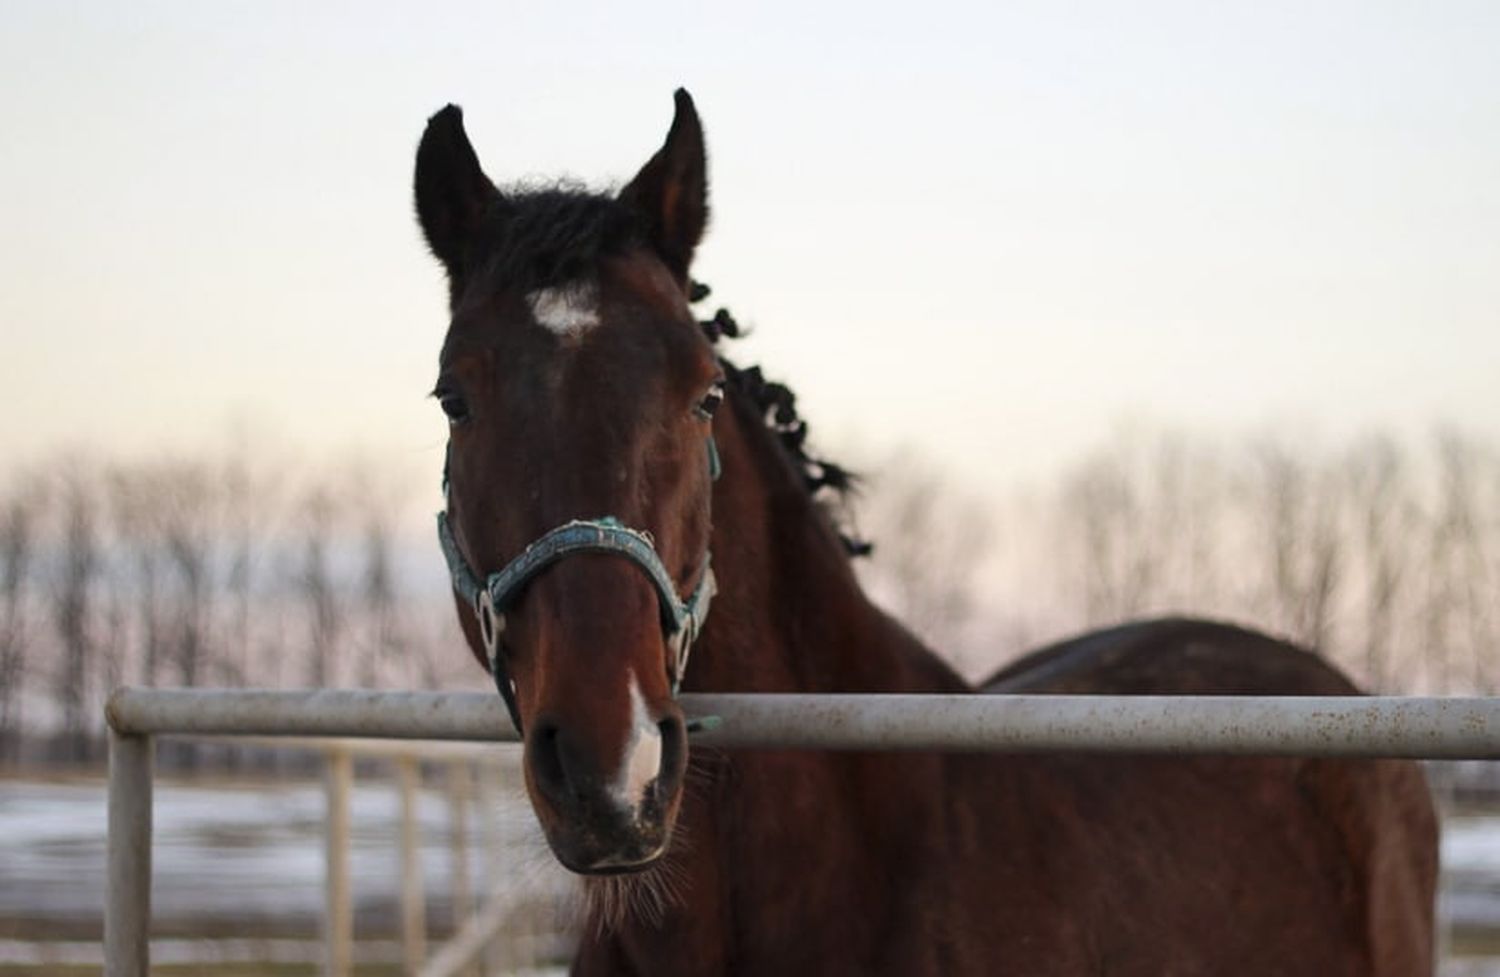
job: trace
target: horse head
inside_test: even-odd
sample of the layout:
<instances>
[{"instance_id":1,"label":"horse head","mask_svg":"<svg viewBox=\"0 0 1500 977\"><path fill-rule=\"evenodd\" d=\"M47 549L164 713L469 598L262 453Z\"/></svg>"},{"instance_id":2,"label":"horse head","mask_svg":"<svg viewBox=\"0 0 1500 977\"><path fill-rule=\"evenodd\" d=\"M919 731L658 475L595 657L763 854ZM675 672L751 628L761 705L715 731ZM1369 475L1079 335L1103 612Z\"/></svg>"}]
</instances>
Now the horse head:
<instances>
[{"instance_id":1,"label":"horse head","mask_svg":"<svg viewBox=\"0 0 1500 977\"><path fill-rule=\"evenodd\" d=\"M429 246L448 272L451 314L434 393L448 419L447 504L440 528L454 574L460 619L472 651L490 667L525 740L524 781L547 840L562 864L579 873L616 873L644 869L666 850L680 805L687 750L683 715L673 696L713 587L709 558L713 412L722 398L722 369L689 308L689 266L708 217L702 130L689 95L677 92L675 119L663 146L617 195L600 195L567 186L502 192L485 174L465 133L460 109L449 105L430 119L417 152L415 190L418 219Z\"/></svg>"}]
</instances>

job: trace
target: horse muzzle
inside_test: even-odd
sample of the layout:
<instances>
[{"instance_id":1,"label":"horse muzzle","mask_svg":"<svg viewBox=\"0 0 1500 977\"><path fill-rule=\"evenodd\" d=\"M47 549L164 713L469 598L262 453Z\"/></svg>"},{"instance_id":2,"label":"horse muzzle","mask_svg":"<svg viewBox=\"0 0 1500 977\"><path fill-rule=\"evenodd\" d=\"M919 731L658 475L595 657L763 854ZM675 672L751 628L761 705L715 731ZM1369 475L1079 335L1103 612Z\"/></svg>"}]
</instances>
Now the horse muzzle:
<instances>
[{"instance_id":1,"label":"horse muzzle","mask_svg":"<svg viewBox=\"0 0 1500 977\"><path fill-rule=\"evenodd\" d=\"M607 774L580 738L561 725L542 716L526 739L526 777L535 809L551 849L562 864L572 871L585 874L614 874L642 870L650 866L668 847L679 803L686 758L686 737L682 718L676 709L657 723L635 727L615 769Z\"/></svg>"}]
</instances>

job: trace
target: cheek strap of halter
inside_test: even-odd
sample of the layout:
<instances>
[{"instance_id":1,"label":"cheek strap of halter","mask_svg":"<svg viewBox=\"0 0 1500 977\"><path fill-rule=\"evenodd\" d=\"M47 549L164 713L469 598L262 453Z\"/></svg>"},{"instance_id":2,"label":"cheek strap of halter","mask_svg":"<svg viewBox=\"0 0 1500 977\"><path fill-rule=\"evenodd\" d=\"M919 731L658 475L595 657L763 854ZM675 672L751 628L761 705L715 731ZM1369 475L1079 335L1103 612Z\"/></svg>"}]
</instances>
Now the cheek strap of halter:
<instances>
[{"instance_id":1,"label":"cheek strap of halter","mask_svg":"<svg viewBox=\"0 0 1500 977\"><path fill-rule=\"evenodd\" d=\"M506 614L529 581L553 563L578 552L622 555L636 564L646 575L658 597L662 626L671 658L667 671L673 697L678 694L692 645L704 625L716 588L710 554L706 552L697 586L686 600L680 599L670 575L661 560L649 533L624 526L614 516L572 521L544 533L504 567L481 581L463 557L445 511L437 515L438 540L448 566L454 589L475 612L491 673L518 733L524 735L513 680L509 674L502 642ZM712 437L708 442L711 477L719 477L718 453ZM447 496L447 465L445 460L444 492Z\"/></svg>"}]
</instances>

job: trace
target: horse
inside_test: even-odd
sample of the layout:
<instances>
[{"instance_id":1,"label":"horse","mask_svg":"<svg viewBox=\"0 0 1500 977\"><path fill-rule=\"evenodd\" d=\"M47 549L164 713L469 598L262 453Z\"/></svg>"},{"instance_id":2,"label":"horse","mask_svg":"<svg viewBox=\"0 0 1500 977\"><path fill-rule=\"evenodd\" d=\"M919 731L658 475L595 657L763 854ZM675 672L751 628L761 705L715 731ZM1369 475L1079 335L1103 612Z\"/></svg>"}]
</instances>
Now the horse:
<instances>
[{"instance_id":1,"label":"horse","mask_svg":"<svg viewBox=\"0 0 1500 977\"><path fill-rule=\"evenodd\" d=\"M449 423L439 540L452 572L457 614L468 648L491 675L523 740L524 786L555 859L581 877L589 898L574 974L685 975L1407 975L1431 973L1437 826L1421 769L1399 761L717 750L693 748L677 692L1355 694L1355 686L1321 658L1275 639L1211 621L1147 620L1040 650L976 689L863 594L830 499L849 487L845 470L811 455L791 391L723 355L733 317L696 318L691 265L709 216L704 132L691 96L679 89L666 141L618 192L594 192L572 183L499 189L485 174L453 104L430 118L416 150L415 203L422 234L447 275L449 319L433 393Z\"/></svg>"}]
</instances>

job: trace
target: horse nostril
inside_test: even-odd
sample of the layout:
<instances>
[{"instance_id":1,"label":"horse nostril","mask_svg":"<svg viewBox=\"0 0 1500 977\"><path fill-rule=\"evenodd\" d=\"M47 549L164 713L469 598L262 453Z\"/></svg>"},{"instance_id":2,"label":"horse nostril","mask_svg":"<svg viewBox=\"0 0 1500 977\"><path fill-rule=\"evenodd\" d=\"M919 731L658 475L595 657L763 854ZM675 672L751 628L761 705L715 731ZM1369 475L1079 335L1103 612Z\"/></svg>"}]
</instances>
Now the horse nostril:
<instances>
[{"instance_id":1,"label":"horse nostril","mask_svg":"<svg viewBox=\"0 0 1500 977\"><path fill-rule=\"evenodd\" d=\"M529 739L527 752L534 781L542 792L555 800L567 800L577 792L574 780L576 776L576 760L570 763L568 747L565 736L556 722L545 720L536 724Z\"/></svg>"},{"instance_id":2,"label":"horse nostril","mask_svg":"<svg viewBox=\"0 0 1500 977\"><path fill-rule=\"evenodd\" d=\"M673 795L681 784L686 765L686 735L684 722L679 715L669 715L658 722L662 746L661 764L658 776L658 796L665 800Z\"/></svg>"}]
</instances>

